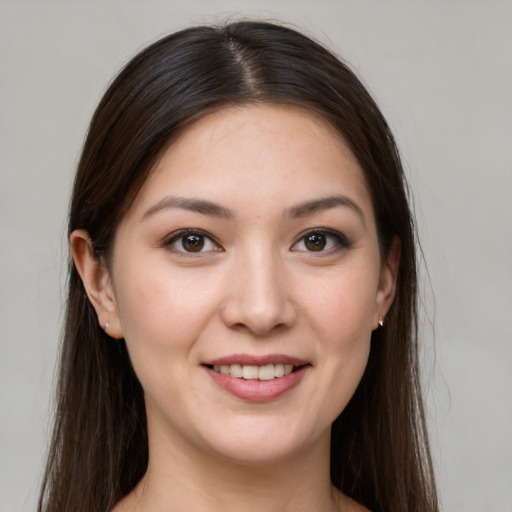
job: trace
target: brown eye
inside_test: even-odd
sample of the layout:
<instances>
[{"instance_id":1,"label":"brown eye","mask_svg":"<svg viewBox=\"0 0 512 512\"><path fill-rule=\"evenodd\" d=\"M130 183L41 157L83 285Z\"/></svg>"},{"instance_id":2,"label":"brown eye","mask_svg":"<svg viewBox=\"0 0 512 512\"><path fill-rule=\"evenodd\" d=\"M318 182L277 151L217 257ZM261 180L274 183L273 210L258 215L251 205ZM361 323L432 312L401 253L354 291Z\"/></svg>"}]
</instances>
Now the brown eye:
<instances>
[{"instance_id":1,"label":"brown eye","mask_svg":"<svg viewBox=\"0 0 512 512\"><path fill-rule=\"evenodd\" d=\"M304 244L308 251L322 251L325 247L327 243L325 234L317 233L313 233L308 235L304 238Z\"/></svg>"},{"instance_id":2,"label":"brown eye","mask_svg":"<svg viewBox=\"0 0 512 512\"><path fill-rule=\"evenodd\" d=\"M175 233L166 241L162 245L172 252L186 254L217 252L223 250L209 235L197 230L190 230L186 229Z\"/></svg>"},{"instance_id":3,"label":"brown eye","mask_svg":"<svg viewBox=\"0 0 512 512\"><path fill-rule=\"evenodd\" d=\"M343 233L336 231L319 228L319 229L310 231L302 236L291 248L292 251L299 251L309 253L314 252L332 254L339 250L351 248L352 244Z\"/></svg>"},{"instance_id":4,"label":"brown eye","mask_svg":"<svg viewBox=\"0 0 512 512\"><path fill-rule=\"evenodd\" d=\"M203 248L205 243L204 236L196 234L191 234L181 237L181 244L185 252L200 252Z\"/></svg>"}]
</instances>

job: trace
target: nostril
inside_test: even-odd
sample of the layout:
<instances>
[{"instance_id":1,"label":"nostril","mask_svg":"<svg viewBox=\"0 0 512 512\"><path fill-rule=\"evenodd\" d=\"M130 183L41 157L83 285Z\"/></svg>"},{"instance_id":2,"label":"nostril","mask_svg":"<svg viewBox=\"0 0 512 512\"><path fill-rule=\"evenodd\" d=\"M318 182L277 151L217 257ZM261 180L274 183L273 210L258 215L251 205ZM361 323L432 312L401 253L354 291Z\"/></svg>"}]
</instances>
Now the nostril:
<instances>
[{"instance_id":1,"label":"nostril","mask_svg":"<svg viewBox=\"0 0 512 512\"><path fill-rule=\"evenodd\" d=\"M221 318L228 327L242 332L246 330L255 336L262 337L292 325L296 318L296 312L286 292L287 288L281 286L276 282L277 278L261 276L261 279L243 279L232 281L229 290L229 294L220 307Z\"/></svg>"}]
</instances>

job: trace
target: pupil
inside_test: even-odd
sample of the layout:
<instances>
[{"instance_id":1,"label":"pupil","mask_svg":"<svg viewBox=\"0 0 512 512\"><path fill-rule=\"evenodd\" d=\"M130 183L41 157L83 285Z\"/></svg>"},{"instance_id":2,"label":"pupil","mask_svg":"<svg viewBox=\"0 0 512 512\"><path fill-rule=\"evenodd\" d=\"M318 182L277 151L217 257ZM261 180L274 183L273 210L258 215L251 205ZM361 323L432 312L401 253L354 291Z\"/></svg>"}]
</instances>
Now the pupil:
<instances>
[{"instance_id":1,"label":"pupil","mask_svg":"<svg viewBox=\"0 0 512 512\"><path fill-rule=\"evenodd\" d=\"M184 249L190 252L199 252L203 248L204 244L204 238L199 235L187 235L183 240L183 245Z\"/></svg>"},{"instance_id":2,"label":"pupil","mask_svg":"<svg viewBox=\"0 0 512 512\"><path fill-rule=\"evenodd\" d=\"M306 242L306 246L308 250L315 251L319 251L324 249L326 244L326 239L325 235L321 234L312 234L307 237Z\"/></svg>"}]
</instances>

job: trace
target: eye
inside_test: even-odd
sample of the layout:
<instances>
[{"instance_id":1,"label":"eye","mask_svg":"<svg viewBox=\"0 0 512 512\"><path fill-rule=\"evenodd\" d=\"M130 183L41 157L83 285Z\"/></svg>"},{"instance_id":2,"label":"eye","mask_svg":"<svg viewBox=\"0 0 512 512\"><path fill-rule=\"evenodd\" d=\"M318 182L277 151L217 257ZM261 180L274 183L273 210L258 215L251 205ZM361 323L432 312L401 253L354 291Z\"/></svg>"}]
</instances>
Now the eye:
<instances>
[{"instance_id":1,"label":"eye","mask_svg":"<svg viewBox=\"0 0 512 512\"><path fill-rule=\"evenodd\" d=\"M164 246L168 247L171 251L179 253L187 253L191 254L196 253L201 253L221 250L220 246L207 234L198 230L186 229L173 234L164 242Z\"/></svg>"},{"instance_id":2,"label":"eye","mask_svg":"<svg viewBox=\"0 0 512 512\"><path fill-rule=\"evenodd\" d=\"M322 229L315 230L312 230L303 235L291 248L292 251L322 252L335 251L342 248L348 248L352 245L345 236L341 233L334 231Z\"/></svg>"}]
</instances>

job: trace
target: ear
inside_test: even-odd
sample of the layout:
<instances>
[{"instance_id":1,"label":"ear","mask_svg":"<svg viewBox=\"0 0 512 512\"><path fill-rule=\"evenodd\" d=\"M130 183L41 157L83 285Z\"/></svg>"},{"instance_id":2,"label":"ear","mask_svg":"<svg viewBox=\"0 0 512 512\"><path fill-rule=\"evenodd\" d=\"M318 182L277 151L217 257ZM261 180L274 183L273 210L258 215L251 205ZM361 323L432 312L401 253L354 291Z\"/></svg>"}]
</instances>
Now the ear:
<instances>
[{"instance_id":1,"label":"ear","mask_svg":"<svg viewBox=\"0 0 512 512\"><path fill-rule=\"evenodd\" d=\"M77 270L83 282L87 295L97 314L99 324L109 336L119 340L123 335L111 279L110 274L103 259L97 256L94 252L90 238L88 234L85 230L74 230L70 237L70 244L72 256Z\"/></svg>"},{"instance_id":2,"label":"ear","mask_svg":"<svg viewBox=\"0 0 512 512\"><path fill-rule=\"evenodd\" d=\"M396 293L396 284L401 252L401 241L396 235L392 241L388 252L386 261L383 261L376 298L376 306L372 326L375 331L379 326L379 320L383 320L392 304Z\"/></svg>"}]
</instances>

